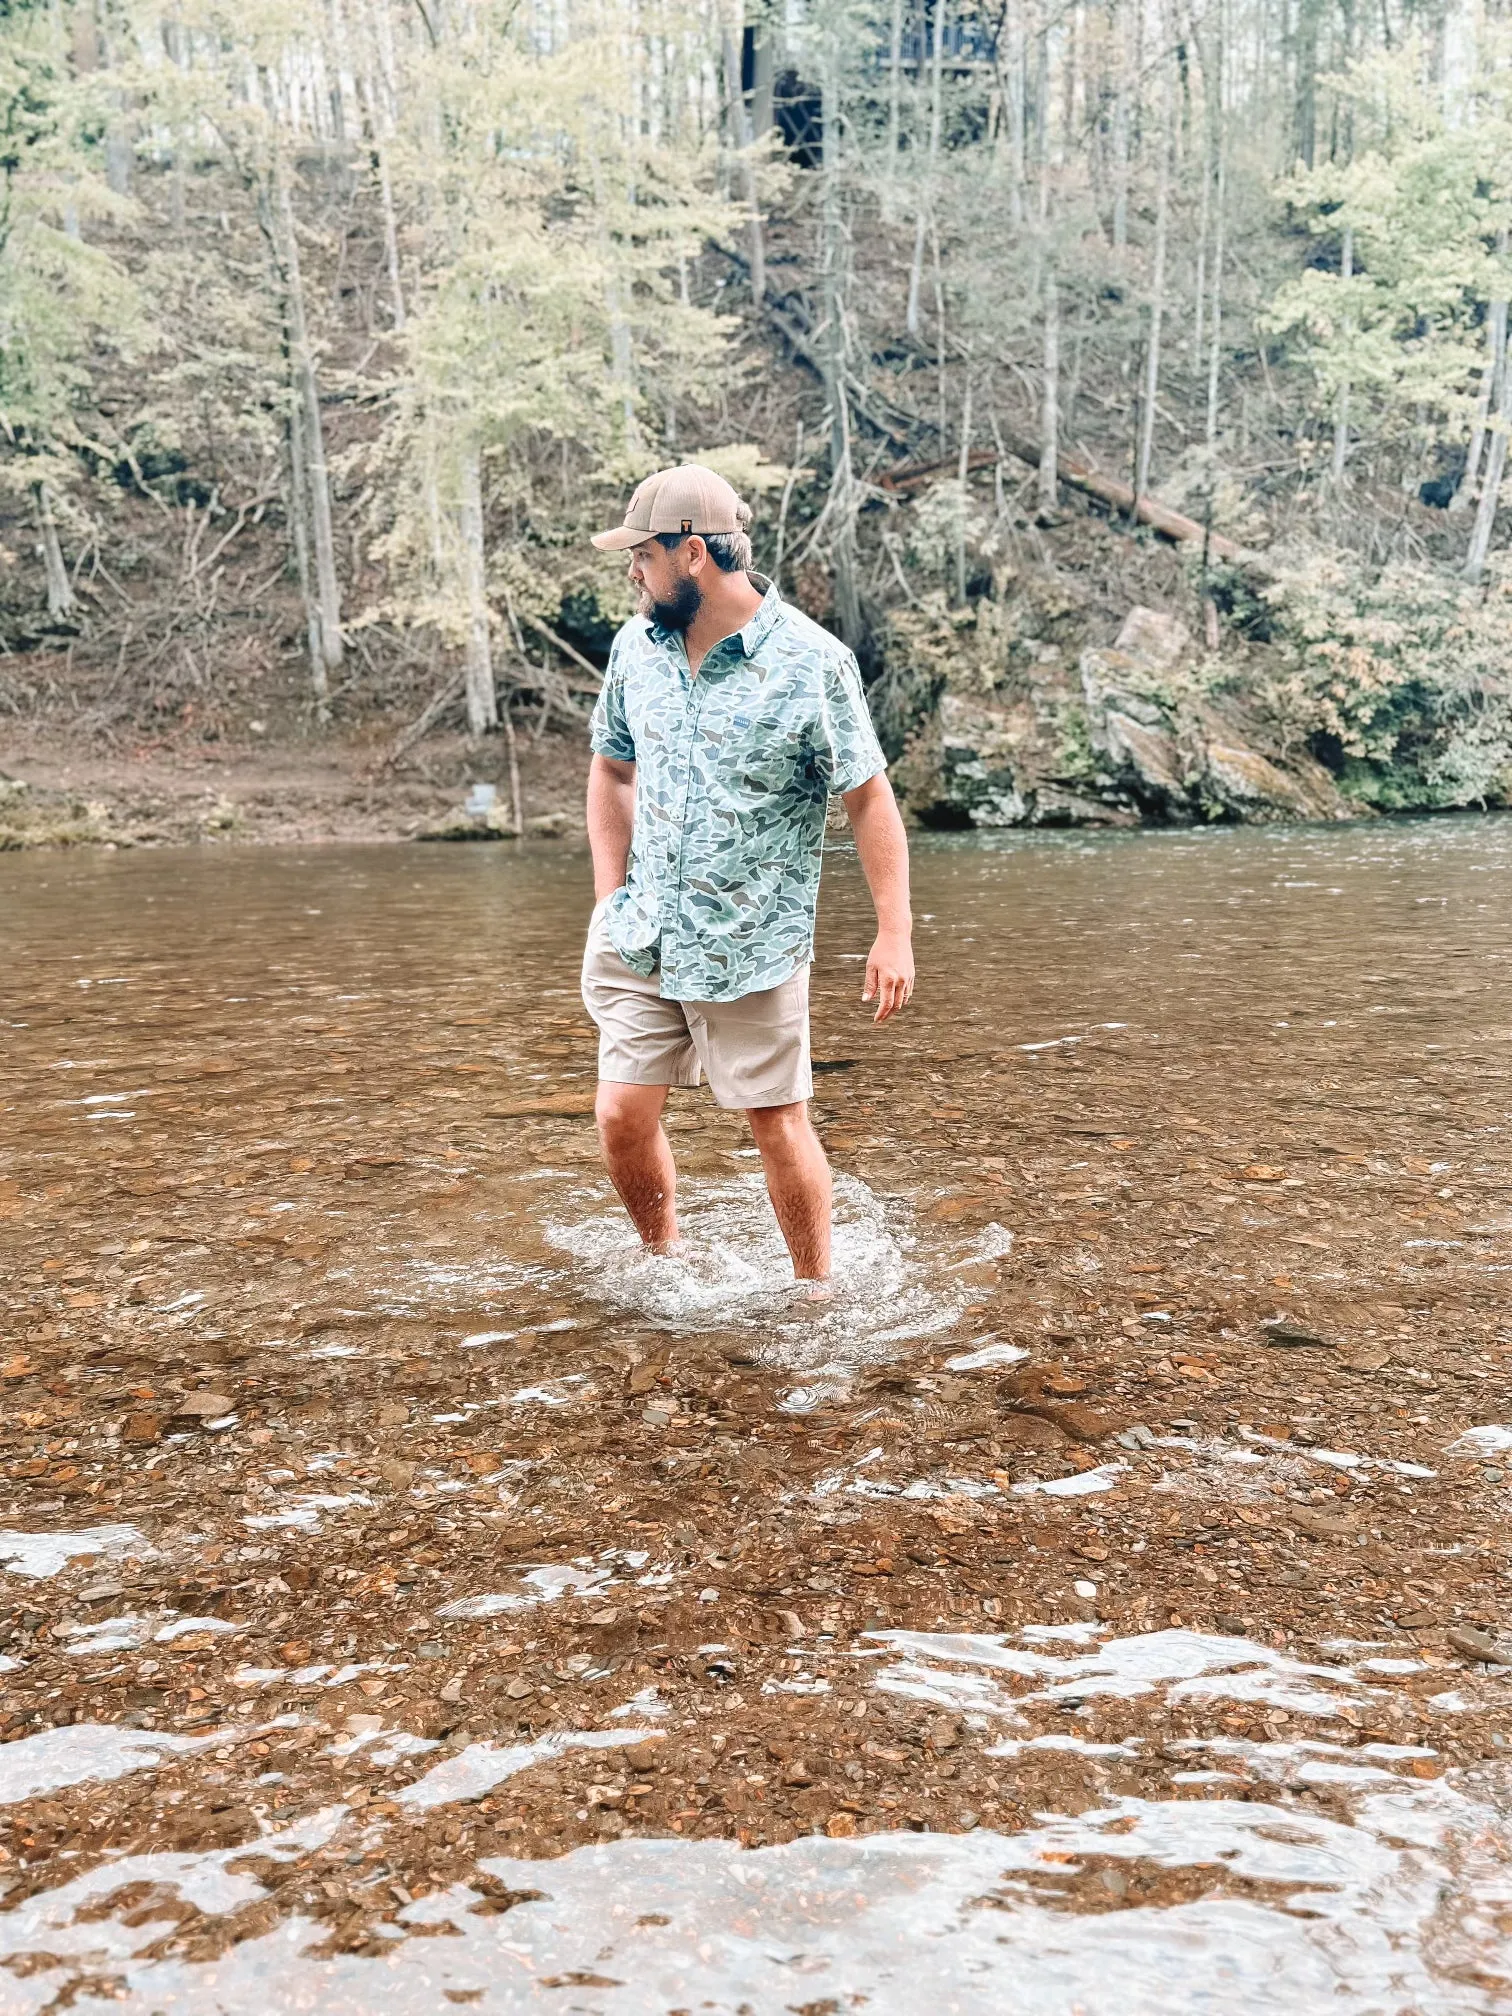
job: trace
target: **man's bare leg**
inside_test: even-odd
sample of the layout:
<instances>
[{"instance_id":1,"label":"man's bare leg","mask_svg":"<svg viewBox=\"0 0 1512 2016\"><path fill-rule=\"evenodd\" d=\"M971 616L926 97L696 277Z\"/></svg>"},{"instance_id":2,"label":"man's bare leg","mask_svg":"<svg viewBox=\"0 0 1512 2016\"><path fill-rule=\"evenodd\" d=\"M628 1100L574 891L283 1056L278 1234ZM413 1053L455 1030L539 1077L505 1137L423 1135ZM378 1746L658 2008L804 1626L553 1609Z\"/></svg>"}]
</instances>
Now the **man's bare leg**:
<instances>
[{"instance_id":1,"label":"man's bare leg","mask_svg":"<svg viewBox=\"0 0 1512 2016\"><path fill-rule=\"evenodd\" d=\"M801 1281L826 1281L830 1275L832 1182L824 1151L808 1117L807 1101L783 1106L749 1109L746 1114L763 1161L771 1203L792 1258L795 1276Z\"/></svg>"},{"instance_id":2,"label":"man's bare leg","mask_svg":"<svg viewBox=\"0 0 1512 2016\"><path fill-rule=\"evenodd\" d=\"M596 1098L596 1118L602 1153L612 1181L646 1247L664 1253L677 1243L676 1172L670 1146L660 1121L669 1088L600 1081Z\"/></svg>"}]
</instances>

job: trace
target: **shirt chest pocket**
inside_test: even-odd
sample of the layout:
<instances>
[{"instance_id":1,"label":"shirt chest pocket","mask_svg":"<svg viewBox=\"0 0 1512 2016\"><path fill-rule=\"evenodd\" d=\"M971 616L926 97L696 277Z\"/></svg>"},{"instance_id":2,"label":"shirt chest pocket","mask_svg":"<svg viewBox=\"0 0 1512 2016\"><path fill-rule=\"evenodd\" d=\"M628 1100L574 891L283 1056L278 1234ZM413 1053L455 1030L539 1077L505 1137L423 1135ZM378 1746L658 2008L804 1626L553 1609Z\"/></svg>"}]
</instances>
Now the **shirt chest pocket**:
<instances>
[{"instance_id":1,"label":"shirt chest pocket","mask_svg":"<svg viewBox=\"0 0 1512 2016\"><path fill-rule=\"evenodd\" d=\"M757 705L738 705L723 722L715 758L722 783L739 798L760 798L805 787L810 768L807 741L801 726L788 715Z\"/></svg>"}]
</instances>

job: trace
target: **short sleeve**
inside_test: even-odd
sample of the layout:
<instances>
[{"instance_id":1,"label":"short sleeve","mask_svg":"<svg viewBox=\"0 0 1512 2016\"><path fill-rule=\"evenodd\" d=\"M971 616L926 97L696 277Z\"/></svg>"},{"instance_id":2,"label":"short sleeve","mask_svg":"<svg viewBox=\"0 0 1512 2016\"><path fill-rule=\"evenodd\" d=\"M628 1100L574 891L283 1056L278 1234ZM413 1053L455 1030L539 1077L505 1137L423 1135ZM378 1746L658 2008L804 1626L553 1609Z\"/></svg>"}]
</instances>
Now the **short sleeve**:
<instances>
[{"instance_id":1,"label":"short sleeve","mask_svg":"<svg viewBox=\"0 0 1512 2016\"><path fill-rule=\"evenodd\" d=\"M593 752L615 761L632 762L636 759L636 746L629 726L624 703L624 654L616 637L590 723L590 744Z\"/></svg>"},{"instance_id":2,"label":"short sleeve","mask_svg":"<svg viewBox=\"0 0 1512 2016\"><path fill-rule=\"evenodd\" d=\"M844 795L885 770L887 763L872 725L854 656L847 654L827 660L822 673L819 716L814 729L813 755L818 780L828 794Z\"/></svg>"}]
</instances>

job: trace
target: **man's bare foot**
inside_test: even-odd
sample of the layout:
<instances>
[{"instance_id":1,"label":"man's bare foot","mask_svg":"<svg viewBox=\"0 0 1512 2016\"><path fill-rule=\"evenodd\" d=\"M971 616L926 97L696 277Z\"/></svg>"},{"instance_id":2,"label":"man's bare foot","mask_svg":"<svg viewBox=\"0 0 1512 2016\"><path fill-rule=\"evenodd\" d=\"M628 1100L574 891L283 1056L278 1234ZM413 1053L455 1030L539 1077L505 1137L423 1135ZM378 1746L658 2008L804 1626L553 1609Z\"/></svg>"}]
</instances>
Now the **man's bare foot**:
<instances>
[{"instance_id":1,"label":"man's bare foot","mask_svg":"<svg viewBox=\"0 0 1512 2016\"><path fill-rule=\"evenodd\" d=\"M678 1257L684 1252L684 1243L679 1235L669 1239L643 1242L644 1248L647 1252L658 1257Z\"/></svg>"},{"instance_id":2,"label":"man's bare foot","mask_svg":"<svg viewBox=\"0 0 1512 2016\"><path fill-rule=\"evenodd\" d=\"M828 1277L821 1279L796 1279L793 1285L793 1298L800 1301L827 1302L834 1299L834 1290L832 1281Z\"/></svg>"}]
</instances>

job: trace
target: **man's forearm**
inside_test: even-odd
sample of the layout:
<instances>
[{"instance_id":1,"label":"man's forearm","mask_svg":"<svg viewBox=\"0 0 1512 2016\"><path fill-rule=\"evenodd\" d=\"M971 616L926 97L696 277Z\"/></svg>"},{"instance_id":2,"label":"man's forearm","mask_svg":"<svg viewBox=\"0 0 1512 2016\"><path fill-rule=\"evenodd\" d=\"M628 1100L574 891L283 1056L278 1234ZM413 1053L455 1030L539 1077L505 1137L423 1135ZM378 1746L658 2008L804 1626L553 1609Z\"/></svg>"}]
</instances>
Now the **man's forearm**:
<instances>
[{"instance_id":1,"label":"man's forearm","mask_svg":"<svg viewBox=\"0 0 1512 2016\"><path fill-rule=\"evenodd\" d=\"M880 932L909 936L912 925L907 838L891 788L881 776L848 796L845 801L859 856L877 914Z\"/></svg>"},{"instance_id":2,"label":"man's forearm","mask_svg":"<svg viewBox=\"0 0 1512 2016\"><path fill-rule=\"evenodd\" d=\"M595 899L603 899L626 882L633 827L634 791L634 764L618 764L597 756L593 759L588 783L586 817L594 868Z\"/></svg>"}]
</instances>

